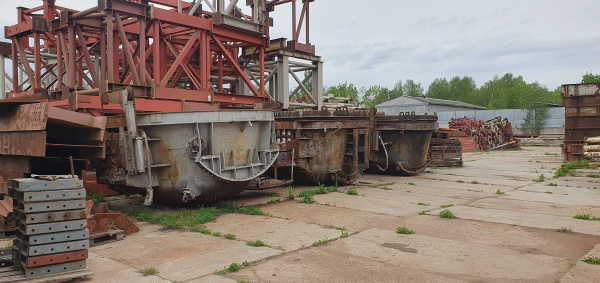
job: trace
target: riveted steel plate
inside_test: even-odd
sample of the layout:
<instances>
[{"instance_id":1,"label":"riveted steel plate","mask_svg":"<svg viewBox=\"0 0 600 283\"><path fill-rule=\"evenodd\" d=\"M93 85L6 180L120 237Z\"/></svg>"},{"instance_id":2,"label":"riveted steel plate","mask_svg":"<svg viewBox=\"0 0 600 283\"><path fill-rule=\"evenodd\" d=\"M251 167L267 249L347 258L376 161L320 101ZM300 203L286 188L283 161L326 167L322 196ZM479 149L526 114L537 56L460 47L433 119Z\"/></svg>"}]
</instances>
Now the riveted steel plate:
<instances>
[{"instance_id":1,"label":"riveted steel plate","mask_svg":"<svg viewBox=\"0 0 600 283\"><path fill-rule=\"evenodd\" d=\"M82 251L78 251L49 255L42 256L30 257L24 259L25 267L32 267L50 265L81 260L88 259L88 250L84 250Z\"/></svg>"},{"instance_id":2,"label":"riveted steel plate","mask_svg":"<svg viewBox=\"0 0 600 283\"><path fill-rule=\"evenodd\" d=\"M80 250L84 250L89 248L89 240L88 239L84 240L74 241L58 243L32 246L28 246L22 243L20 248L22 253L26 256L36 256L54 254L65 252L68 252Z\"/></svg>"},{"instance_id":3,"label":"riveted steel plate","mask_svg":"<svg viewBox=\"0 0 600 283\"><path fill-rule=\"evenodd\" d=\"M34 235L28 237L28 242L29 246L62 242L89 239L89 233L88 229L83 229L81 230L77 230L64 232Z\"/></svg>"},{"instance_id":4,"label":"riveted steel plate","mask_svg":"<svg viewBox=\"0 0 600 283\"><path fill-rule=\"evenodd\" d=\"M35 267L25 267L25 263L21 263L24 267L25 275L26 278L36 277L58 273L79 270L86 269L86 260L75 261L51 265Z\"/></svg>"},{"instance_id":5,"label":"riveted steel plate","mask_svg":"<svg viewBox=\"0 0 600 283\"><path fill-rule=\"evenodd\" d=\"M60 222L48 223L38 224L26 225L22 223L19 223L19 230L27 235L34 235L46 233L53 233L73 230L84 229L87 224L87 220L83 219L83 220L66 221Z\"/></svg>"},{"instance_id":6,"label":"riveted steel plate","mask_svg":"<svg viewBox=\"0 0 600 283\"><path fill-rule=\"evenodd\" d=\"M86 218L86 213L84 209L79 210L59 211L54 212L34 213L28 213L26 214L19 210L14 210L15 218L20 222L24 224L32 224L47 223L64 221L84 219Z\"/></svg>"},{"instance_id":7,"label":"riveted steel plate","mask_svg":"<svg viewBox=\"0 0 600 283\"><path fill-rule=\"evenodd\" d=\"M33 213L42 212L57 211L77 209L85 209L85 198L80 200L56 201L43 202L33 203L25 203L19 202L17 209L24 211L26 213Z\"/></svg>"},{"instance_id":8,"label":"riveted steel plate","mask_svg":"<svg viewBox=\"0 0 600 283\"><path fill-rule=\"evenodd\" d=\"M15 192L15 198L22 199L24 203L46 201L72 200L79 199L85 199L86 195L86 190L82 188L80 189L69 189L65 190L45 191L19 192Z\"/></svg>"},{"instance_id":9,"label":"riveted steel plate","mask_svg":"<svg viewBox=\"0 0 600 283\"><path fill-rule=\"evenodd\" d=\"M35 191L56 190L60 190L76 188L83 188L83 181L78 179L61 179L54 181L40 180L38 179L26 178L24 179L17 179L13 180L13 184L12 188L19 191Z\"/></svg>"}]
</instances>

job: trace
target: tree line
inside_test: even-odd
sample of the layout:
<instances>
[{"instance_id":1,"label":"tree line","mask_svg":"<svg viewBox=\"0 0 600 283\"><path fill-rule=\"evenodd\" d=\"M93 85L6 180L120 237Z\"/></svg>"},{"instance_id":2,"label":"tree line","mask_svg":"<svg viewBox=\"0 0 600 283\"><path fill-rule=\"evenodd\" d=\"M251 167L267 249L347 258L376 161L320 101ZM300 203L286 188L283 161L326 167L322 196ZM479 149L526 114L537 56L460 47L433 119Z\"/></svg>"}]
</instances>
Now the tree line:
<instances>
[{"instance_id":1,"label":"tree line","mask_svg":"<svg viewBox=\"0 0 600 283\"><path fill-rule=\"evenodd\" d=\"M405 81L398 80L392 89L379 85L373 85L368 88L362 87L358 88L351 83L346 82L326 88L326 93L339 97L351 97L366 108L374 108L374 106L403 95L458 101L485 107L489 109L532 109L541 107L549 103L562 105L561 87L551 90L537 82L527 83L522 76L518 76L508 73L501 76L497 75L492 79L484 83L481 87L477 87L474 79L469 76L456 76L449 79L445 78L436 78L425 90L421 84L409 79ZM600 75L594 75L590 72L582 76L582 83L600 82Z\"/></svg>"}]
</instances>

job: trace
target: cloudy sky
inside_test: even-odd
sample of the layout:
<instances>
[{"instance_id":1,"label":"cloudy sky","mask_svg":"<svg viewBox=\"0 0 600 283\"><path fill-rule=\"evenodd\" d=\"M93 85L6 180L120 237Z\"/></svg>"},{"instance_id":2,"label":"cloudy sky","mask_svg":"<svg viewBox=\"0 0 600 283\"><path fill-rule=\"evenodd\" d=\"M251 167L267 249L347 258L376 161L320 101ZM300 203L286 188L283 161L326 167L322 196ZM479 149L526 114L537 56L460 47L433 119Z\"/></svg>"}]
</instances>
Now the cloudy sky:
<instances>
[{"instance_id":1,"label":"cloudy sky","mask_svg":"<svg viewBox=\"0 0 600 283\"><path fill-rule=\"evenodd\" d=\"M598 34L600 1L594 0L407 0L396 1L376 0L367 1L349 0L317 0L311 3L311 43L316 46L317 53L325 63L324 81L326 86L347 82L360 86L380 85L392 88L396 81L410 79L421 83L425 89L435 78L467 75L474 78L478 86L498 75L510 72L516 75L522 75L527 82L537 81L551 89L566 83L578 83L587 70L600 74L600 32ZM291 37L290 4L278 6L273 15L275 26L271 33L272 38ZM42 0L26 0L12 1L2 0L3 8L0 12L0 26L15 24L17 6L33 7L41 5ZM82 10L96 5L96 0L57 0L57 5ZM1 38L5 41L2 29Z\"/></svg>"}]
</instances>

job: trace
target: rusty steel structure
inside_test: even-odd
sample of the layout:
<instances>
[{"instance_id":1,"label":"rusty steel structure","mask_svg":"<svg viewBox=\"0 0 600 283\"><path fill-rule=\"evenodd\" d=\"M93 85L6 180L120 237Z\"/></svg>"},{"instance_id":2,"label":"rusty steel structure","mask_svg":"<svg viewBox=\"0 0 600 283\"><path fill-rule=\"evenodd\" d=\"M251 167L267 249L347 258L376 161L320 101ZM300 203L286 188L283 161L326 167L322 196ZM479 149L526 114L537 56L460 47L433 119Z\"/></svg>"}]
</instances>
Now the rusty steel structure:
<instances>
[{"instance_id":1,"label":"rusty steel structure","mask_svg":"<svg viewBox=\"0 0 600 283\"><path fill-rule=\"evenodd\" d=\"M579 160L583 158L586 151L584 147L587 139L600 136L600 83L588 83L586 84L570 84L562 86L562 91L563 105L565 108L565 137L562 151L566 161Z\"/></svg>"},{"instance_id":2,"label":"rusty steel structure","mask_svg":"<svg viewBox=\"0 0 600 283\"><path fill-rule=\"evenodd\" d=\"M373 172L384 172L385 174L413 176L421 173L429 164L428 154L432 133L439 128L436 115L417 115L413 112L411 113L401 113L397 116L388 116L378 115L374 117L374 131L371 139L374 145L381 145L374 147L375 153L371 155L371 167Z\"/></svg>"},{"instance_id":3,"label":"rusty steel structure","mask_svg":"<svg viewBox=\"0 0 600 283\"><path fill-rule=\"evenodd\" d=\"M0 55L12 59L12 87L0 104L0 142L5 146L0 152L0 179L0 188L4 180L25 177L30 174L60 174L70 169L73 175L91 171L99 183L119 192L144 194L148 205L154 200L171 204L194 204L221 200L241 192L270 168L276 178L290 178L307 183L352 183L364 169L372 167L378 172L410 175L417 174L427 166L427 150L432 131L437 129L437 117L408 115L391 117L377 116L370 110L328 109L323 106L323 63L310 42L310 4L315 0L197 0L193 2L178 0L97 0L97 6L81 11L58 6L55 0L42 0L43 5L35 8L17 8L17 24L5 28L5 36L11 43L0 43ZM269 14L282 4L291 4L292 39L271 39L269 31L274 22Z\"/></svg>"}]
</instances>

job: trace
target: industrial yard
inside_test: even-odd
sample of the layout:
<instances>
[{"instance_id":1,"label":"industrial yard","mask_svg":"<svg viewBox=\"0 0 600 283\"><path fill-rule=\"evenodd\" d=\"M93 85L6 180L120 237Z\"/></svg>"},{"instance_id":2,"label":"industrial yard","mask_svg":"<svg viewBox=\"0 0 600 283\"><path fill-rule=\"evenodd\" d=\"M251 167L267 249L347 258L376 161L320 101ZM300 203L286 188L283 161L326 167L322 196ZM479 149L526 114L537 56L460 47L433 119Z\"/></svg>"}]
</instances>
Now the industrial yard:
<instances>
[{"instance_id":1,"label":"industrial yard","mask_svg":"<svg viewBox=\"0 0 600 283\"><path fill-rule=\"evenodd\" d=\"M419 176L401 177L365 174L352 186L339 187L338 192L316 195L312 204L300 203L301 197L289 201L287 188L282 187L259 191L245 191L233 200L240 206L256 206L265 215L224 214L200 226L222 234L234 234L233 240L183 229L174 231L139 220L140 232L122 240L89 248L88 268L95 274L84 282L363 282L467 282L593 282L600 277L600 269L581 260L591 256L600 257L600 226L597 221L573 219L575 215L585 213L600 217L600 179L585 176L596 174L597 170L577 169L577 175L553 179L554 174L563 161L559 146L527 146L519 150L463 153L464 166L452 168L429 168ZM111 200L113 206L125 209L132 203L143 202L142 198ZM178 208L152 206L153 213L177 213ZM444 219L438 215L443 210L450 210L457 219ZM252 247L245 242L261 240L270 247ZM415 234L401 234L396 231L400 226L413 230ZM141 271L153 267L157 274L144 276ZM224 271L236 262L241 268L234 272ZM293 186L297 192L316 188ZM356 190L358 195L348 195L349 190ZM538 182L542 174L545 181Z\"/></svg>"}]
</instances>

